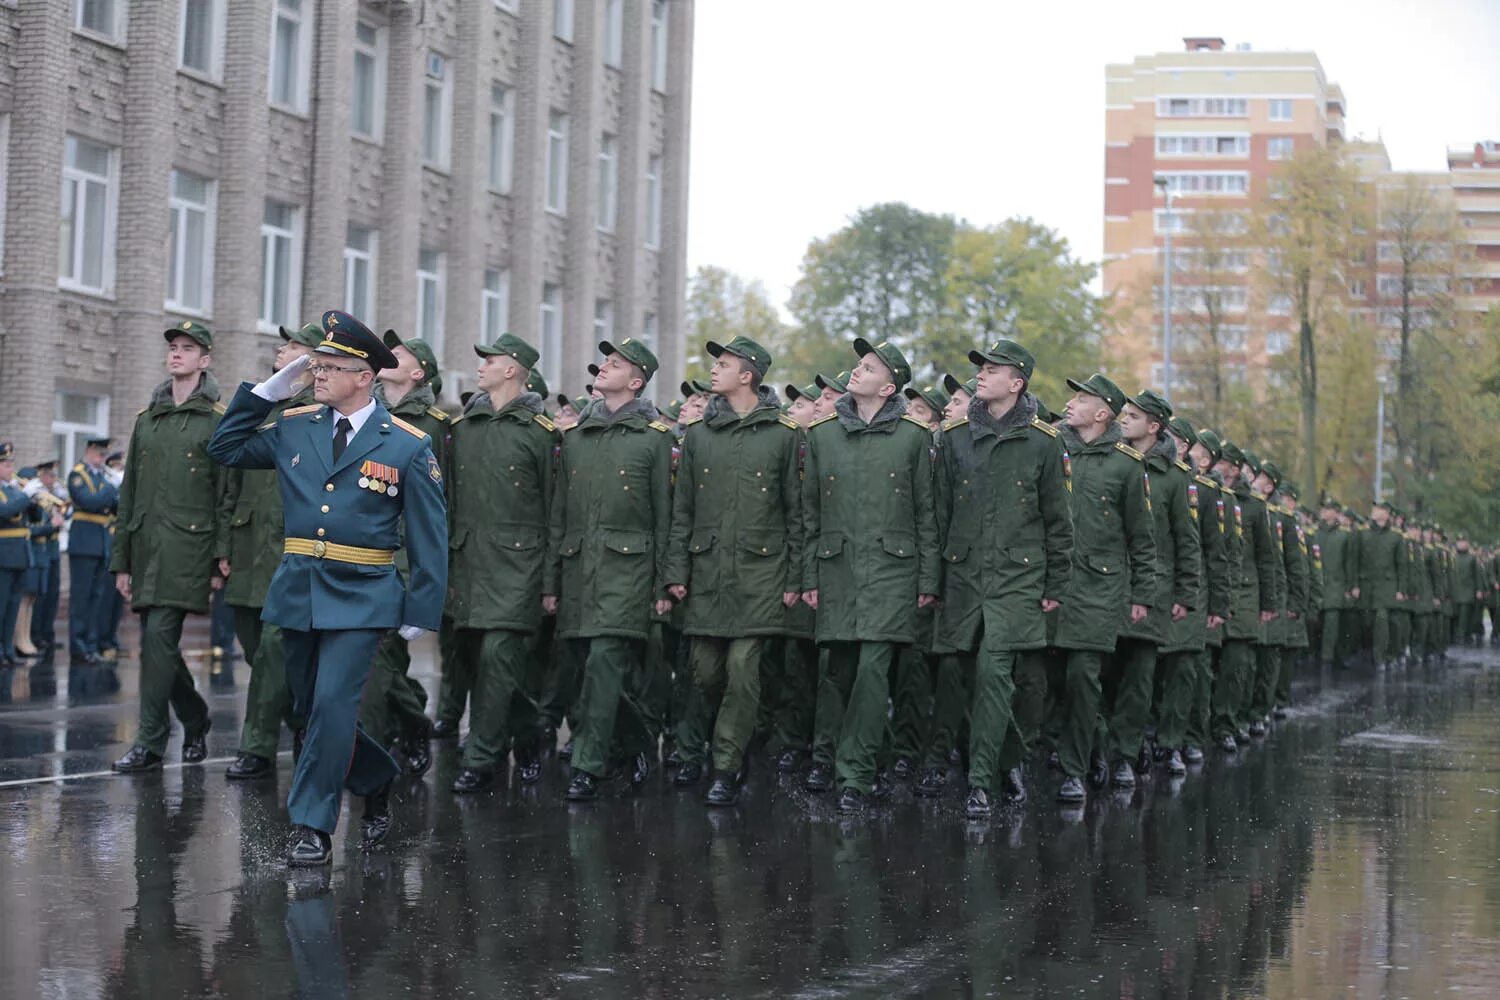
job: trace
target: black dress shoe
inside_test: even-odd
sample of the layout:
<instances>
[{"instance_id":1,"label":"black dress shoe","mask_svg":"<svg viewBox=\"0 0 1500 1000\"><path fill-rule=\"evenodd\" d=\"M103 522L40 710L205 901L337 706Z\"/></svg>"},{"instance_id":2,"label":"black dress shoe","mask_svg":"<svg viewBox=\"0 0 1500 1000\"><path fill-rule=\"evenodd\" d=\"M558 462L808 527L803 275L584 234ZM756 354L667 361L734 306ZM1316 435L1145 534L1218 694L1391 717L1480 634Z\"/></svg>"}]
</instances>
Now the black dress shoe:
<instances>
[{"instance_id":1,"label":"black dress shoe","mask_svg":"<svg viewBox=\"0 0 1500 1000\"><path fill-rule=\"evenodd\" d=\"M968 792L965 808L966 817L972 820L988 819L992 813L992 807L989 794L984 788L971 787Z\"/></svg>"},{"instance_id":2,"label":"black dress shoe","mask_svg":"<svg viewBox=\"0 0 1500 1000\"><path fill-rule=\"evenodd\" d=\"M433 723L431 731L431 738L440 740L455 739L459 736L459 722L439 719Z\"/></svg>"},{"instance_id":3,"label":"black dress shoe","mask_svg":"<svg viewBox=\"0 0 1500 1000\"><path fill-rule=\"evenodd\" d=\"M211 728L211 720L205 720L204 726L200 732L190 739L185 737L182 749L182 762L187 763L200 763L207 758L206 736Z\"/></svg>"},{"instance_id":4,"label":"black dress shoe","mask_svg":"<svg viewBox=\"0 0 1500 1000\"><path fill-rule=\"evenodd\" d=\"M884 771L879 771L872 783L869 797L873 799L883 799L889 796L893 790L893 784L888 773Z\"/></svg>"},{"instance_id":5,"label":"black dress shoe","mask_svg":"<svg viewBox=\"0 0 1500 1000\"><path fill-rule=\"evenodd\" d=\"M795 773L800 762L800 752L795 749L786 749L776 756L775 766L777 773L788 774Z\"/></svg>"},{"instance_id":6,"label":"black dress shoe","mask_svg":"<svg viewBox=\"0 0 1500 1000\"><path fill-rule=\"evenodd\" d=\"M81 667L96 666L102 661L96 653L73 653L70 658L70 666L75 667Z\"/></svg>"},{"instance_id":7,"label":"black dress shoe","mask_svg":"<svg viewBox=\"0 0 1500 1000\"><path fill-rule=\"evenodd\" d=\"M900 780L906 780L911 778L915 769L915 765L911 758L903 755L897 757L890 768L890 773L893 778Z\"/></svg>"},{"instance_id":8,"label":"black dress shoe","mask_svg":"<svg viewBox=\"0 0 1500 1000\"><path fill-rule=\"evenodd\" d=\"M1070 776L1064 779L1059 789L1057 796L1059 802L1073 803L1082 802L1087 798L1082 779Z\"/></svg>"},{"instance_id":9,"label":"black dress shoe","mask_svg":"<svg viewBox=\"0 0 1500 1000\"><path fill-rule=\"evenodd\" d=\"M1248 731L1250 736L1254 738L1260 738L1265 736L1267 731L1265 723L1259 719L1250 724Z\"/></svg>"},{"instance_id":10,"label":"black dress shoe","mask_svg":"<svg viewBox=\"0 0 1500 1000\"><path fill-rule=\"evenodd\" d=\"M305 738L305 729L295 729L293 732L293 755L294 767L300 759L303 750Z\"/></svg>"},{"instance_id":11,"label":"black dress shoe","mask_svg":"<svg viewBox=\"0 0 1500 1000\"><path fill-rule=\"evenodd\" d=\"M563 760L569 760L573 757L575 739L571 737L558 752L558 757Z\"/></svg>"},{"instance_id":12,"label":"black dress shoe","mask_svg":"<svg viewBox=\"0 0 1500 1000\"><path fill-rule=\"evenodd\" d=\"M430 726L423 731L406 733L401 740L401 755L409 773L416 777L421 777L431 768Z\"/></svg>"},{"instance_id":13,"label":"black dress shoe","mask_svg":"<svg viewBox=\"0 0 1500 1000\"><path fill-rule=\"evenodd\" d=\"M474 768L464 767L452 783L451 790L459 794L469 794L478 792L488 788L494 783L494 772Z\"/></svg>"},{"instance_id":14,"label":"black dress shoe","mask_svg":"<svg viewBox=\"0 0 1500 1000\"><path fill-rule=\"evenodd\" d=\"M331 838L327 833L304 826L298 826L293 828L287 856L288 864L293 867L318 867L329 864L331 860Z\"/></svg>"},{"instance_id":15,"label":"black dress shoe","mask_svg":"<svg viewBox=\"0 0 1500 1000\"><path fill-rule=\"evenodd\" d=\"M1122 759L1115 763L1111 777L1112 784L1118 788L1133 788L1136 783L1135 769L1129 761Z\"/></svg>"},{"instance_id":16,"label":"black dress shoe","mask_svg":"<svg viewBox=\"0 0 1500 1000\"><path fill-rule=\"evenodd\" d=\"M686 787L697 783L703 774L703 766L697 762L685 761L680 764L673 778L673 784L679 787Z\"/></svg>"},{"instance_id":17,"label":"black dress shoe","mask_svg":"<svg viewBox=\"0 0 1500 1000\"><path fill-rule=\"evenodd\" d=\"M845 815L852 815L864 812L867 804L867 798L864 793L852 787L846 787L840 792L837 802L838 812Z\"/></svg>"},{"instance_id":18,"label":"black dress shoe","mask_svg":"<svg viewBox=\"0 0 1500 1000\"><path fill-rule=\"evenodd\" d=\"M1242 728L1236 731L1235 735L1237 742L1241 745L1247 745L1250 740L1250 735L1247 729Z\"/></svg>"},{"instance_id":19,"label":"black dress shoe","mask_svg":"<svg viewBox=\"0 0 1500 1000\"><path fill-rule=\"evenodd\" d=\"M1181 753L1174 748L1170 753L1166 762L1165 767L1168 773L1175 776L1186 774L1187 768Z\"/></svg>"},{"instance_id":20,"label":"black dress shoe","mask_svg":"<svg viewBox=\"0 0 1500 1000\"><path fill-rule=\"evenodd\" d=\"M270 760L255 754L240 752L236 758L226 770L226 777L231 780L254 780L270 776L274 771Z\"/></svg>"},{"instance_id":21,"label":"black dress shoe","mask_svg":"<svg viewBox=\"0 0 1500 1000\"><path fill-rule=\"evenodd\" d=\"M160 755L140 746L133 746L127 753L111 765L112 770L117 773L132 774L162 768L163 759Z\"/></svg>"},{"instance_id":22,"label":"black dress shoe","mask_svg":"<svg viewBox=\"0 0 1500 1000\"><path fill-rule=\"evenodd\" d=\"M675 768L679 767L685 762L680 748L676 746L674 742L666 751L663 758L663 765L667 768Z\"/></svg>"},{"instance_id":23,"label":"black dress shoe","mask_svg":"<svg viewBox=\"0 0 1500 1000\"><path fill-rule=\"evenodd\" d=\"M1201 764L1205 758L1201 748L1195 745L1189 744L1182 749L1182 758L1185 763L1192 764Z\"/></svg>"},{"instance_id":24,"label":"black dress shoe","mask_svg":"<svg viewBox=\"0 0 1500 1000\"><path fill-rule=\"evenodd\" d=\"M645 784L652 774L652 768L649 754L641 753L635 756L630 763L629 776L629 782L633 789L639 789Z\"/></svg>"},{"instance_id":25,"label":"black dress shoe","mask_svg":"<svg viewBox=\"0 0 1500 1000\"><path fill-rule=\"evenodd\" d=\"M1050 770L1061 771L1060 756L1055 750L1048 753L1046 763L1046 765Z\"/></svg>"},{"instance_id":26,"label":"black dress shoe","mask_svg":"<svg viewBox=\"0 0 1500 1000\"><path fill-rule=\"evenodd\" d=\"M1230 754L1235 754L1238 750L1238 745L1234 735L1226 733L1218 739L1218 745L1219 749L1224 752Z\"/></svg>"},{"instance_id":27,"label":"black dress shoe","mask_svg":"<svg viewBox=\"0 0 1500 1000\"><path fill-rule=\"evenodd\" d=\"M808 792L821 793L829 791L833 786L833 769L829 764L815 763L809 770L804 780L804 787Z\"/></svg>"},{"instance_id":28,"label":"black dress shoe","mask_svg":"<svg viewBox=\"0 0 1500 1000\"><path fill-rule=\"evenodd\" d=\"M962 753L958 747L953 747L948 753L947 757L948 763L952 766L957 766L961 764L962 760Z\"/></svg>"},{"instance_id":29,"label":"black dress shoe","mask_svg":"<svg viewBox=\"0 0 1500 1000\"><path fill-rule=\"evenodd\" d=\"M371 849L384 840L389 832L391 824L389 797L392 782L389 782L380 789L365 799L365 812L362 818L362 848Z\"/></svg>"},{"instance_id":30,"label":"black dress shoe","mask_svg":"<svg viewBox=\"0 0 1500 1000\"><path fill-rule=\"evenodd\" d=\"M1007 771L1002 780L1002 797L1007 804L1016 805L1024 802L1027 796L1022 774L1021 768L1017 767Z\"/></svg>"},{"instance_id":31,"label":"black dress shoe","mask_svg":"<svg viewBox=\"0 0 1500 1000\"><path fill-rule=\"evenodd\" d=\"M933 798L941 796L947 783L947 774L945 770L935 767L929 767L924 769L914 786L914 794L923 797Z\"/></svg>"},{"instance_id":32,"label":"black dress shoe","mask_svg":"<svg viewBox=\"0 0 1500 1000\"><path fill-rule=\"evenodd\" d=\"M567 800L577 802L592 802L598 798L598 786L597 779L591 774L581 771L576 771L565 793Z\"/></svg>"},{"instance_id":33,"label":"black dress shoe","mask_svg":"<svg viewBox=\"0 0 1500 1000\"><path fill-rule=\"evenodd\" d=\"M711 807L726 807L735 805L738 801L740 796L740 784L735 780L735 776L721 773L715 776L705 796L704 802Z\"/></svg>"},{"instance_id":34,"label":"black dress shoe","mask_svg":"<svg viewBox=\"0 0 1500 1000\"><path fill-rule=\"evenodd\" d=\"M1109 769L1103 755L1096 752L1091 756L1089 769L1086 776L1090 785L1096 789L1103 788L1109 781Z\"/></svg>"},{"instance_id":35,"label":"black dress shoe","mask_svg":"<svg viewBox=\"0 0 1500 1000\"><path fill-rule=\"evenodd\" d=\"M1276 720L1285 720L1288 716L1288 710L1286 706L1282 705L1277 705L1273 710L1272 716ZM1426 657L1424 657L1424 666L1426 663Z\"/></svg>"},{"instance_id":36,"label":"black dress shoe","mask_svg":"<svg viewBox=\"0 0 1500 1000\"><path fill-rule=\"evenodd\" d=\"M542 765L540 749L540 744L536 742L518 742L513 749L516 765L516 772L521 781L526 784L533 784L540 780L542 773Z\"/></svg>"}]
</instances>

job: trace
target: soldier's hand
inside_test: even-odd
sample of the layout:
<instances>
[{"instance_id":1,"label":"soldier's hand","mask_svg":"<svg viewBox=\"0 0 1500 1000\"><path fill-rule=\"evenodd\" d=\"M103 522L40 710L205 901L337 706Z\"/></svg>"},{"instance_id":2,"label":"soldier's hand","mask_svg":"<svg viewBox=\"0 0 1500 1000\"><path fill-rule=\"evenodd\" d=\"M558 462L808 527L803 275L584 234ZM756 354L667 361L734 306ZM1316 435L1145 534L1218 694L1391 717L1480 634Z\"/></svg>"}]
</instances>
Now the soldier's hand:
<instances>
[{"instance_id":1,"label":"soldier's hand","mask_svg":"<svg viewBox=\"0 0 1500 1000\"><path fill-rule=\"evenodd\" d=\"M1188 609L1180 604L1174 603L1171 610L1171 618L1173 622L1179 622L1185 620L1188 613Z\"/></svg>"},{"instance_id":2,"label":"soldier's hand","mask_svg":"<svg viewBox=\"0 0 1500 1000\"><path fill-rule=\"evenodd\" d=\"M924 609L933 605L937 602L937 596L930 594L920 594L917 602L919 609Z\"/></svg>"},{"instance_id":3,"label":"soldier's hand","mask_svg":"<svg viewBox=\"0 0 1500 1000\"><path fill-rule=\"evenodd\" d=\"M397 629L399 636L405 641L410 642L419 637L425 630L419 626L404 624Z\"/></svg>"},{"instance_id":4,"label":"soldier's hand","mask_svg":"<svg viewBox=\"0 0 1500 1000\"><path fill-rule=\"evenodd\" d=\"M555 595L542 595L541 602L545 615L556 615L558 608L558 597Z\"/></svg>"},{"instance_id":5,"label":"soldier's hand","mask_svg":"<svg viewBox=\"0 0 1500 1000\"><path fill-rule=\"evenodd\" d=\"M804 603L815 610L818 608L819 598L819 593L818 589L813 589L802 592L801 596Z\"/></svg>"},{"instance_id":6,"label":"soldier's hand","mask_svg":"<svg viewBox=\"0 0 1500 1000\"><path fill-rule=\"evenodd\" d=\"M1360 596L1361 592L1360 588L1356 586L1350 591L1348 596L1357 600Z\"/></svg>"},{"instance_id":7,"label":"soldier's hand","mask_svg":"<svg viewBox=\"0 0 1500 1000\"><path fill-rule=\"evenodd\" d=\"M231 572L231 567L228 559L222 558L217 561L218 574L222 577L226 578L230 576Z\"/></svg>"},{"instance_id":8,"label":"soldier's hand","mask_svg":"<svg viewBox=\"0 0 1500 1000\"><path fill-rule=\"evenodd\" d=\"M64 518L59 514L54 512L51 516L51 526L54 528L61 528L65 522Z\"/></svg>"},{"instance_id":9,"label":"soldier's hand","mask_svg":"<svg viewBox=\"0 0 1500 1000\"><path fill-rule=\"evenodd\" d=\"M784 592L782 598L784 606L789 609L795 605L800 599L800 594L796 591Z\"/></svg>"},{"instance_id":10,"label":"soldier's hand","mask_svg":"<svg viewBox=\"0 0 1500 1000\"><path fill-rule=\"evenodd\" d=\"M224 586L225 580L222 576L216 574L211 576L210 581L210 590L216 592L222 590Z\"/></svg>"},{"instance_id":11,"label":"soldier's hand","mask_svg":"<svg viewBox=\"0 0 1500 1000\"><path fill-rule=\"evenodd\" d=\"M252 392L258 397L273 402L277 402L291 398L298 390L300 381L312 360L310 355L302 355L286 365L269 378L253 387Z\"/></svg>"},{"instance_id":12,"label":"soldier's hand","mask_svg":"<svg viewBox=\"0 0 1500 1000\"><path fill-rule=\"evenodd\" d=\"M1040 603L1042 609L1044 613L1050 613L1056 610L1060 607L1061 602L1053 599L1043 598Z\"/></svg>"},{"instance_id":13,"label":"soldier's hand","mask_svg":"<svg viewBox=\"0 0 1500 1000\"><path fill-rule=\"evenodd\" d=\"M670 599L658 599L654 604L655 614L664 616L669 614L674 606L674 602Z\"/></svg>"},{"instance_id":14,"label":"soldier's hand","mask_svg":"<svg viewBox=\"0 0 1500 1000\"><path fill-rule=\"evenodd\" d=\"M1132 604L1130 608L1130 619L1132 624L1138 624L1142 622L1147 618L1149 611L1147 606L1139 604Z\"/></svg>"},{"instance_id":15,"label":"soldier's hand","mask_svg":"<svg viewBox=\"0 0 1500 1000\"><path fill-rule=\"evenodd\" d=\"M132 594L131 578L129 573L120 572L116 574L115 586L117 591L125 601L130 602Z\"/></svg>"},{"instance_id":16,"label":"soldier's hand","mask_svg":"<svg viewBox=\"0 0 1500 1000\"><path fill-rule=\"evenodd\" d=\"M1261 624L1267 624L1269 623L1278 617L1278 612L1274 611L1260 611L1260 620Z\"/></svg>"},{"instance_id":17,"label":"soldier's hand","mask_svg":"<svg viewBox=\"0 0 1500 1000\"><path fill-rule=\"evenodd\" d=\"M686 586L679 584L672 584L667 587L667 591L675 600L680 601L685 600L688 592Z\"/></svg>"},{"instance_id":18,"label":"soldier's hand","mask_svg":"<svg viewBox=\"0 0 1500 1000\"><path fill-rule=\"evenodd\" d=\"M1394 598L1398 601L1402 601L1406 600L1404 593L1397 591Z\"/></svg>"},{"instance_id":19,"label":"soldier's hand","mask_svg":"<svg viewBox=\"0 0 1500 1000\"><path fill-rule=\"evenodd\" d=\"M1214 614L1209 614L1207 620L1207 626L1209 629L1218 628L1224 625L1227 620L1225 617Z\"/></svg>"}]
</instances>

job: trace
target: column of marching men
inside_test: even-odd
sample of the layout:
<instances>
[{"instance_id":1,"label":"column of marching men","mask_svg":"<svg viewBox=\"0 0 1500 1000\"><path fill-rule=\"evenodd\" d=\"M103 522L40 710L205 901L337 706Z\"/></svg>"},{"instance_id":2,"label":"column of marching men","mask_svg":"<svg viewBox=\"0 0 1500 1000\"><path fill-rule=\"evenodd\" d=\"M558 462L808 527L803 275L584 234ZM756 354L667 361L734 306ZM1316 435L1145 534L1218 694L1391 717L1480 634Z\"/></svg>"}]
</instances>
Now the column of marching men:
<instances>
[{"instance_id":1,"label":"column of marching men","mask_svg":"<svg viewBox=\"0 0 1500 1000\"><path fill-rule=\"evenodd\" d=\"M1091 788L1129 787L1155 769L1180 776L1210 752L1241 753L1286 712L1295 667L1430 662L1456 644L1478 644L1500 595L1500 557L1379 501L1365 518L1327 497L1311 512L1276 462L1188 420L1158 391L1125 392L1103 373L1078 373L1064 408L1053 412L1030 389L1036 362L1025 346L1002 339L970 354L972 368L918 387L895 345L854 340L848 370L773 389L770 352L745 337L705 345L713 369L662 410L649 401L658 359L636 339L601 344L585 397L550 396L533 346L510 334L478 348L477 387L456 415L437 408L442 382L431 346L386 331L379 365L335 336L339 312L297 330L285 329L253 433L267 439L316 423L337 455L348 445L344 419L315 397L310 373L373 371L381 418L429 448L435 490L423 517L446 527L446 594L436 629L443 677L431 720L424 688L409 676L408 640L428 625L380 626L361 685L355 732L413 776L429 770L431 741L465 736L453 792L473 794L509 777L535 783L551 750L570 763L569 801L593 801L612 780L638 789L663 762L677 787L703 786L709 806L734 805L756 758L856 813L904 780L921 796L963 795L970 818L1027 798L1023 764L1035 756L1056 772L1058 800L1079 803ZM140 619L140 724L133 746L113 767L126 774L160 767L175 713L187 762L204 760L210 717L180 650L183 622L223 589L251 675L233 780L268 778L284 726L300 755L312 699L288 681L284 614L265 607L278 568L308 558L355 567L347 580L419 577L405 550L326 543L324 526L291 538L283 478L305 459L230 469L209 446L226 408L211 370L213 332L191 320L165 331L167 377L137 416L124 457L91 439L63 483L52 459L18 470L10 444L0 445L0 666L51 662L62 579L58 537L66 531L69 574L67 644L74 669L108 668L124 603ZM362 504L292 512L357 523L380 497L412 517L410 472L368 458L356 469ZM355 754L345 784L365 797L364 840L378 843L388 828L392 779L383 767L360 777ZM369 367L308 364L317 351L362 357Z\"/></svg>"}]
</instances>

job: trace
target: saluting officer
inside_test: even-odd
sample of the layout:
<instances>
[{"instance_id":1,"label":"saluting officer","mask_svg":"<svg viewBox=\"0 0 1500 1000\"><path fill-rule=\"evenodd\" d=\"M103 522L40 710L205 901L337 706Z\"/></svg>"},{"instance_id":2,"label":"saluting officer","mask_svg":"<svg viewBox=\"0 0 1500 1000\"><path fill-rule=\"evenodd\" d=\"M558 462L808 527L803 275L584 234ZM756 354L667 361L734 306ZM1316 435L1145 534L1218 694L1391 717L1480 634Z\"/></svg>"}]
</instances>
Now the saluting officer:
<instances>
[{"instance_id":1,"label":"saluting officer","mask_svg":"<svg viewBox=\"0 0 1500 1000\"><path fill-rule=\"evenodd\" d=\"M110 438L87 439L82 461L76 463L69 476L67 489L75 510L70 522L68 549L70 574L69 627L70 662L74 666L95 665L102 662L99 645L101 637L99 629L105 618L112 580L108 572L115 515L119 501L119 490L103 466Z\"/></svg>"},{"instance_id":2,"label":"saluting officer","mask_svg":"<svg viewBox=\"0 0 1500 1000\"><path fill-rule=\"evenodd\" d=\"M427 435L384 409L372 396L375 373L396 363L391 351L357 319L334 310L323 316L325 337L313 355L297 359L259 385L242 384L209 448L213 457L229 466L277 470L285 515L284 555L267 595L263 618L283 629L287 676L296 715L307 720L304 748L296 764L287 804L293 828L288 860L294 867L328 864L344 788L367 798L362 841L370 847L389 831L389 787L401 769L381 746L358 728L359 702L381 635L395 627L406 640L440 627L447 580L447 523L441 470ZM265 420L275 403L290 397L305 370L313 373L316 405L287 409L274 421ZM410 573L404 582L395 570L395 550L402 545L409 551Z\"/></svg>"}]
</instances>

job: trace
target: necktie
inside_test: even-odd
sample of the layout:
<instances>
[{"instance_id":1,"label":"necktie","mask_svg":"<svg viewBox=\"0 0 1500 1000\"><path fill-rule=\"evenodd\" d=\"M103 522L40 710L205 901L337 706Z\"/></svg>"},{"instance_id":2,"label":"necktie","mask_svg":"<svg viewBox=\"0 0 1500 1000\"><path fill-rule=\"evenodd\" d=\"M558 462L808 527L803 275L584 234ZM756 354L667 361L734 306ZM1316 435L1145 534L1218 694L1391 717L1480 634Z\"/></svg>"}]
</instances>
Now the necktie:
<instances>
[{"instance_id":1,"label":"necktie","mask_svg":"<svg viewBox=\"0 0 1500 1000\"><path fill-rule=\"evenodd\" d=\"M332 450L333 460L337 462L347 446L349 432L353 428L347 417L341 417L336 423L336 433L333 440Z\"/></svg>"}]
</instances>

